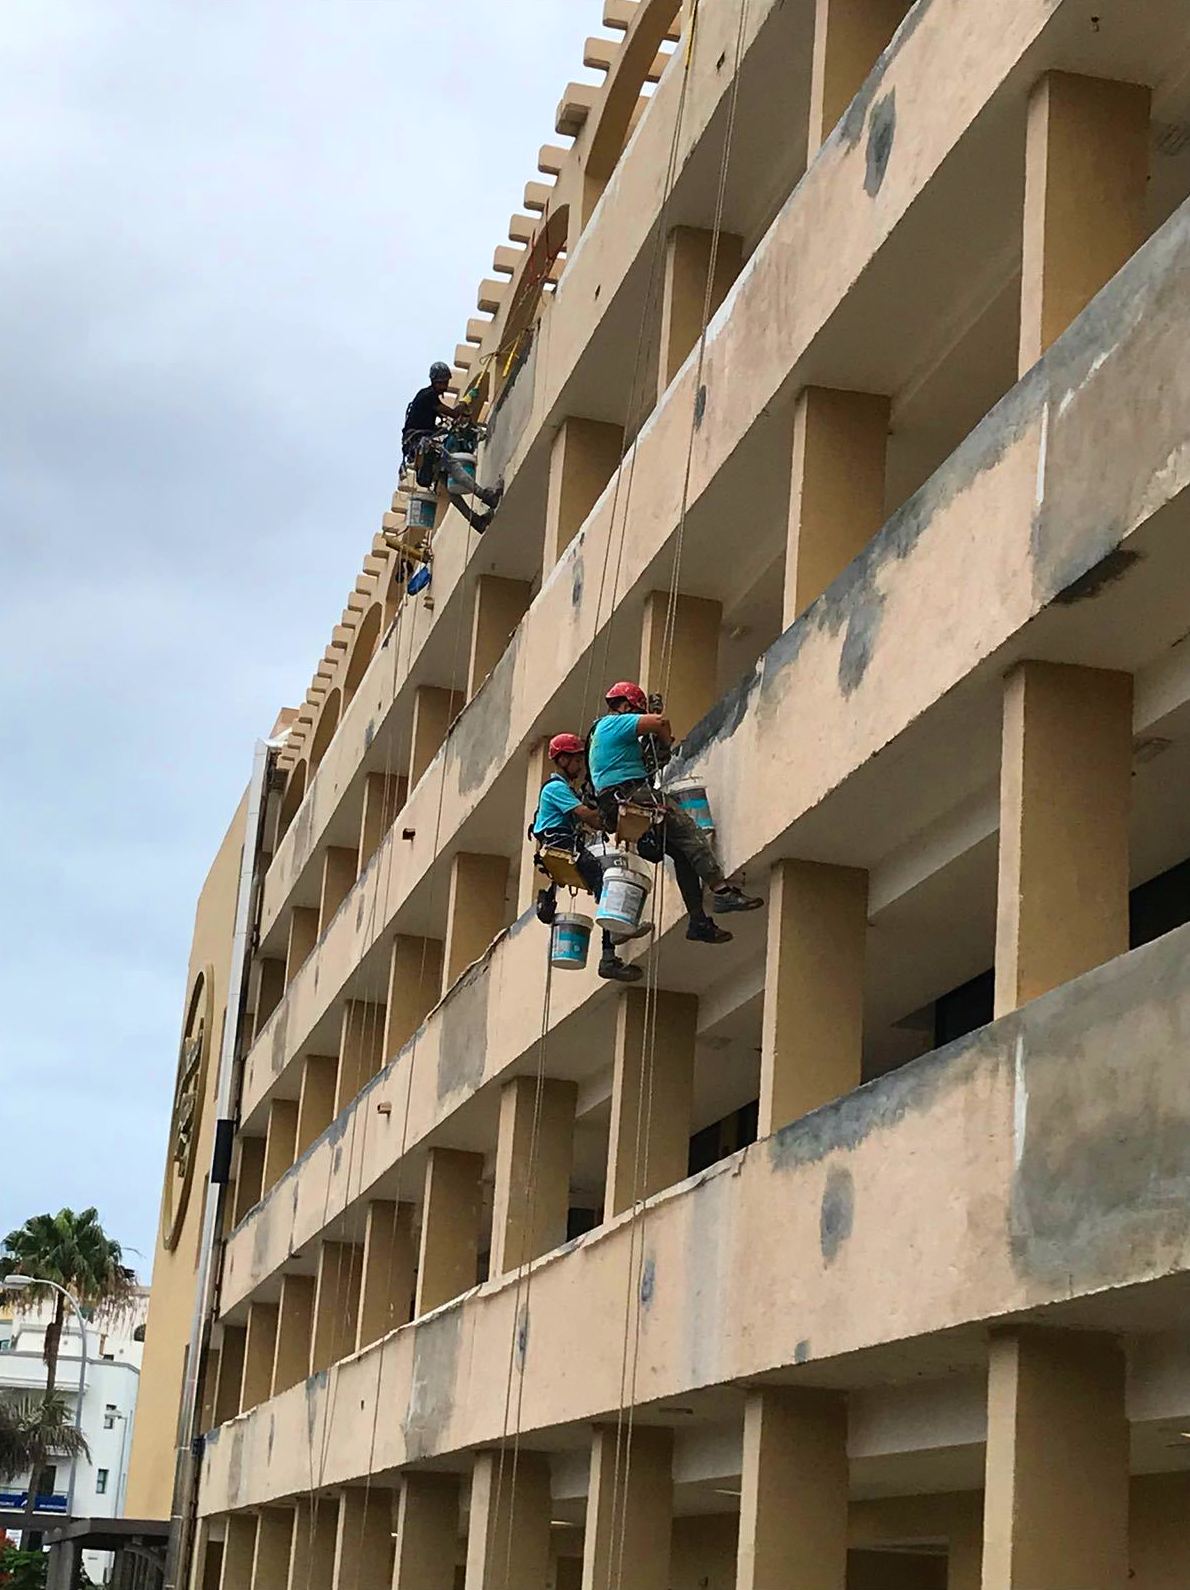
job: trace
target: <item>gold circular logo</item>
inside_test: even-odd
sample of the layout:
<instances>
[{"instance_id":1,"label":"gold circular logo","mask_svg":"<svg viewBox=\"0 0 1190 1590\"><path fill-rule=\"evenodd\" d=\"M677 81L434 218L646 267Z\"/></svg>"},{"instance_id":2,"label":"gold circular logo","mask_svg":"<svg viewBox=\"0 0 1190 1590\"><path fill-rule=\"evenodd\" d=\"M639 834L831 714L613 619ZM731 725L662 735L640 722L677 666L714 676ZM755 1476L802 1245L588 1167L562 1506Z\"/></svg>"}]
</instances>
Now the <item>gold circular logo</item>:
<instances>
[{"instance_id":1,"label":"gold circular logo","mask_svg":"<svg viewBox=\"0 0 1190 1590\"><path fill-rule=\"evenodd\" d=\"M188 1002L180 1045L169 1141L169 1153L162 1209L162 1236L165 1248L172 1252L180 1238L194 1173L194 1162L201 1121L212 1035L214 991L213 967L209 963L197 974Z\"/></svg>"}]
</instances>

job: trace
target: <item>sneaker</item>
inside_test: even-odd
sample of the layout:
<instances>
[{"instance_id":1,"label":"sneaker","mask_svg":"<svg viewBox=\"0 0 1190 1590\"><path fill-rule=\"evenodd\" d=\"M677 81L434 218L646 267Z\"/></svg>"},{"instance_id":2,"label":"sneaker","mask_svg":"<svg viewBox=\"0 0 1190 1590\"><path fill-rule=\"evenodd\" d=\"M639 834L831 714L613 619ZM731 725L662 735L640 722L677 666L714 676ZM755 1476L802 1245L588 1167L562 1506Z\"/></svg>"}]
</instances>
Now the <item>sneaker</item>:
<instances>
[{"instance_id":1,"label":"sneaker","mask_svg":"<svg viewBox=\"0 0 1190 1590\"><path fill-rule=\"evenodd\" d=\"M687 926L686 939L694 941L715 944L727 943L733 939L733 934L729 931L722 929L705 915L701 917L692 917Z\"/></svg>"},{"instance_id":2,"label":"sneaker","mask_svg":"<svg viewBox=\"0 0 1190 1590\"><path fill-rule=\"evenodd\" d=\"M477 534L482 535L488 527L492 518L492 512L489 511L486 515L473 515L471 518L471 523Z\"/></svg>"},{"instance_id":3,"label":"sneaker","mask_svg":"<svg viewBox=\"0 0 1190 1590\"><path fill-rule=\"evenodd\" d=\"M711 902L713 911L717 914L750 911L760 908L764 902L760 897L748 896L736 887L730 885L723 889L712 893Z\"/></svg>"},{"instance_id":4,"label":"sneaker","mask_svg":"<svg viewBox=\"0 0 1190 1590\"><path fill-rule=\"evenodd\" d=\"M505 482L502 475L494 487L483 492L482 499L493 512L498 508L505 490Z\"/></svg>"},{"instance_id":5,"label":"sneaker","mask_svg":"<svg viewBox=\"0 0 1190 1590\"><path fill-rule=\"evenodd\" d=\"M602 958L598 968L598 974L601 978L626 983L638 982L644 976L641 967L624 963L618 957Z\"/></svg>"}]
</instances>

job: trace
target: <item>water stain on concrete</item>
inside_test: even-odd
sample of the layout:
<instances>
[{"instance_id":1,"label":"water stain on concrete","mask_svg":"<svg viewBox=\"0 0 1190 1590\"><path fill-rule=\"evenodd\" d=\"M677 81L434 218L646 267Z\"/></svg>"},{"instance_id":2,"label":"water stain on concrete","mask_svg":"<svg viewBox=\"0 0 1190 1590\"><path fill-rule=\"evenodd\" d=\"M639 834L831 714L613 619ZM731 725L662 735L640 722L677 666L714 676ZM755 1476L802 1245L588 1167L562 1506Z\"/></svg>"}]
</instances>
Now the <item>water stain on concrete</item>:
<instances>
[{"instance_id":1,"label":"water stain on concrete","mask_svg":"<svg viewBox=\"0 0 1190 1590\"><path fill-rule=\"evenodd\" d=\"M866 151L866 167L864 188L869 197L875 197L883 184L895 140L896 124L896 98L894 89L874 105L871 113Z\"/></svg>"},{"instance_id":2,"label":"water stain on concrete","mask_svg":"<svg viewBox=\"0 0 1190 1590\"><path fill-rule=\"evenodd\" d=\"M852 1234L854 1222L854 1184L851 1172L845 1167L833 1165L828 1173L820 1209L820 1248L825 1264L831 1265Z\"/></svg>"}]
</instances>

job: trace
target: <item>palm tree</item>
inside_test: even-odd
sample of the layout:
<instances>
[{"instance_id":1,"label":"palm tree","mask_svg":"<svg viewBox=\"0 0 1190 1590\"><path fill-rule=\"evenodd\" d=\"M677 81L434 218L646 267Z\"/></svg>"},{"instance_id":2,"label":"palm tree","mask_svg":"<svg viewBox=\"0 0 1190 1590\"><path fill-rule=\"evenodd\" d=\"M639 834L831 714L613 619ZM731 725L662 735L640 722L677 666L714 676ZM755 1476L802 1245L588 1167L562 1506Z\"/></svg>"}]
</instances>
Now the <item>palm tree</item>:
<instances>
[{"instance_id":1,"label":"palm tree","mask_svg":"<svg viewBox=\"0 0 1190 1590\"><path fill-rule=\"evenodd\" d=\"M7 1482L28 1470L33 1470L30 1484L35 1490L46 1456L90 1458L88 1443L74 1424L73 1417L59 1396L38 1398L0 1398L0 1483Z\"/></svg>"},{"instance_id":2,"label":"palm tree","mask_svg":"<svg viewBox=\"0 0 1190 1590\"><path fill-rule=\"evenodd\" d=\"M121 1245L107 1236L93 1207L77 1213L66 1207L57 1214L38 1214L8 1234L0 1248L0 1277L18 1273L58 1284L74 1295L86 1314L94 1318L117 1314L131 1299L135 1280L134 1272L123 1265ZM47 1367L46 1399L53 1397L66 1300L51 1288L33 1286L24 1294L29 1301L54 1297L54 1314L45 1334L43 1357Z\"/></svg>"}]
</instances>

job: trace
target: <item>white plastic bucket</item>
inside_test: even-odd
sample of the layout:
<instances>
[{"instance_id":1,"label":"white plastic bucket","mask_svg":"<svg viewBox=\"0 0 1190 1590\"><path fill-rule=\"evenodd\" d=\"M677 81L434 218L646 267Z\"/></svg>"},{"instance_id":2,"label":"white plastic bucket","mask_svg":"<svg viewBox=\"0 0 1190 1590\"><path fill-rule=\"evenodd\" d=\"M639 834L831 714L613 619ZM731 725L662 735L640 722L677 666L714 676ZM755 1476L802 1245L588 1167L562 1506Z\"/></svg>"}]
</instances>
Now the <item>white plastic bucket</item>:
<instances>
[{"instance_id":1,"label":"white plastic bucket","mask_svg":"<svg viewBox=\"0 0 1190 1590\"><path fill-rule=\"evenodd\" d=\"M558 970L582 970L586 967L593 923L591 917L578 913L558 913L552 923L550 956L552 966Z\"/></svg>"},{"instance_id":2,"label":"white plastic bucket","mask_svg":"<svg viewBox=\"0 0 1190 1590\"><path fill-rule=\"evenodd\" d=\"M634 855L618 852L611 864L606 868L595 920L599 927L611 933L614 939L635 933L643 921L645 908L652 886L651 869Z\"/></svg>"},{"instance_id":3,"label":"white plastic bucket","mask_svg":"<svg viewBox=\"0 0 1190 1590\"><path fill-rule=\"evenodd\" d=\"M448 489L455 494L467 494L473 491L475 486L477 463L477 455L469 453L449 452L450 466L448 473Z\"/></svg>"},{"instance_id":4,"label":"white plastic bucket","mask_svg":"<svg viewBox=\"0 0 1190 1590\"><path fill-rule=\"evenodd\" d=\"M409 493L406 522L410 530L421 532L429 532L434 529L437 510L437 495L427 491L417 490Z\"/></svg>"},{"instance_id":5,"label":"white plastic bucket","mask_svg":"<svg viewBox=\"0 0 1190 1590\"><path fill-rule=\"evenodd\" d=\"M706 788L700 781L693 779L676 780L667 786L665 792L682 811L709 837L714 835L715 826Z\"/></svg>"}]
</instances>

